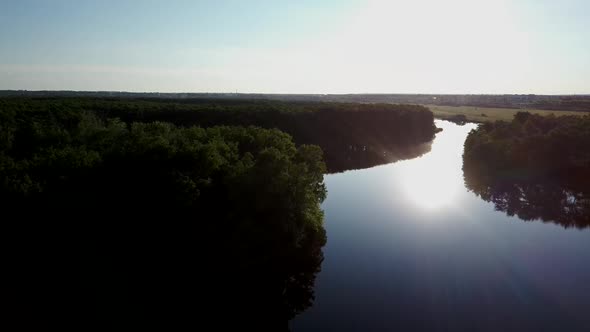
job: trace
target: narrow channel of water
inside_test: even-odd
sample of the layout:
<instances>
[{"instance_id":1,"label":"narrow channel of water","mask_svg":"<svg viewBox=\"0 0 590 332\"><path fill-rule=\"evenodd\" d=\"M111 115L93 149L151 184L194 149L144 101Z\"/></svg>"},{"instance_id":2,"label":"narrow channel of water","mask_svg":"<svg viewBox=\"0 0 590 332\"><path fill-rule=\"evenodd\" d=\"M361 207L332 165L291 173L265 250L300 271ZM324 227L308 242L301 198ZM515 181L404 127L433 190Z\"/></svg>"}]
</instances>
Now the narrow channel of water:
<instances>
[{"instance_id":1,"label":"narrow channel of water","mask_svg":"<svg viewBox=\"0 0 590 332\"><path fill-rule=\"evenodd\" d=\"M494 204L484 201L465 188L462 167L463 141L475 124L459 126L449 122L437 120L436 125L444 130L437 135L430 152L418 158L366 169L326 175L328 198L323 204L328 241L324 249L325 259L315 285L315 301L312 307L290 323L294 331L523 331L590 331L590 229L565 228L558 224L522 220L495 209Z\"/></svg>"}]
</instances>

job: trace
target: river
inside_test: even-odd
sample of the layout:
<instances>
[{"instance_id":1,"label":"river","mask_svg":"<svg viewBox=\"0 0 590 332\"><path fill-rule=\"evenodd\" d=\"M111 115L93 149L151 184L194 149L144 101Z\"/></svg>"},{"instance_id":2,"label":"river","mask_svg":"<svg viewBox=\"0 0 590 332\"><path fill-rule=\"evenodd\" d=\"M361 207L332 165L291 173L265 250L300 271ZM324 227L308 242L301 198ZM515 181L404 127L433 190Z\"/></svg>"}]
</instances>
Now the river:
<instances>
[{"instance_id":1,"label":"river","mask_svg":"<svg viewBox=\"0 0 590 332\"><path fill-rule=\"evenodd\" d=\"M434 140L431 151L417 158L371 168L325 175L328 197L323 204L328 241L323 250L325 257L315 283L315 300L312 306L290 323L293 331L525 331L590 331L590 228L566 228L554 222L525 221L501 211L466 188L462 168L463 141L475 124L457 125L450 122L437 120L435 125L443 129Z\"/></svg>"}]
</instances>

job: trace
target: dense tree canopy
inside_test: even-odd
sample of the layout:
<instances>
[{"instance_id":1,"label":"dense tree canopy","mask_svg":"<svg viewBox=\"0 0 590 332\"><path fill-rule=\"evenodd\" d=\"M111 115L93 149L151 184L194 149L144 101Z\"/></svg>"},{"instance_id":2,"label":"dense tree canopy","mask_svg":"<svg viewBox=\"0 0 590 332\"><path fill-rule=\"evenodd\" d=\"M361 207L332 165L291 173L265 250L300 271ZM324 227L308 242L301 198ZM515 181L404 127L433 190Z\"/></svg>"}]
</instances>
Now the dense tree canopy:
<instances>
[{"instance_id":1,"label":"dense tree canopy","mask_svg":"<svg viewBox=\"0 0 590 332\"><path fill-rule=\"evenodd\" d=\"M287 102L264 100L182 99L80 98L15 98L0 98L0 109L25 112L35 116L63 116L63 114L87 112L95 114L99 119L120 118L124 123L141 122L150 123L156 121L168 122L181 126L197 125L203 127L222 125L241 126L257 126L270 129L275 128L290 134L293 138L296 144L312 144L320 146L324 152L324 157L330 172L367 167L418 155L419 146L434 139L435 128L432 113L424 107L415 105L365 104L315 102Z\"/></svg>"},{"instance_id":2,"label":"dense tree canopy","mask_svg":"<svg viewBox=\"0 0 590 332\"><path fill-rule=\"evenodd\" d=\"M467 187L484 199L495 203L497 209L504 211L510 215L518 215L521 219L551 221L567 227L573 226L581 228L590 226L590 126L590 116L578 117L545 117L519 112L511 123L500 122L483 124L477 129L470 133L465 143L463 170Z\"/></svg>"},{"instance_id":3,"label":"dense tree canopy","mask_svg":"<svg viewBox=\"0 0 590 332\"><path fill-rule=\"evenodd\" d=\"M326 241L320 205L326 194L323 183L324 163L318 146L302 145L297 148L288 135L279 131L249 127L179 127L165 122L125 123L116 119L102 119L94 113L50 108L44 111L6 110L0 111L0 199L22 258L21 299L28 306L29 291L50 318L63 322L78 317L85 318L84 328L99 322L106 326L169 327L174 323L204 324L214 322L220 328L234 324L244 327L286 329L288 320L311 304L313 297L313 282L322 260L321 248Z\"/></svg>"},{"instance_id":4,"label":"dense tree canopy","mask_svg":"<svg viewBox=\"0 0 590 332\"><path fill-rule=\"evenodd\" d=\"M506 176L518 170L525 170L530 174L546 174L562 170L586 168L590 167L590 116L579 117L573 116L564 116L560 117L535 115L525 112L519 112L511 123L501 122L483 124L469 135L465 143L465 155L476 155L482 167L486 167L490 174L500 174Z\"/></svg>"}]
</instances>

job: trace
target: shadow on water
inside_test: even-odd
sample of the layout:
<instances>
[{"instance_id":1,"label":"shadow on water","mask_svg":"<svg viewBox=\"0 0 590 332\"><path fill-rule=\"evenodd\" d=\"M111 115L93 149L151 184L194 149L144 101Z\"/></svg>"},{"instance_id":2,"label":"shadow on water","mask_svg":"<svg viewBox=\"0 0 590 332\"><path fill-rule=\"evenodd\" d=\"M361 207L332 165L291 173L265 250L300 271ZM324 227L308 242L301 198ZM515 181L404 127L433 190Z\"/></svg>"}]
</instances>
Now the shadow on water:
<instances>
[{"instance_id":1,"label":"shadow on water","mask_svg":"<svg viewBox=\"0 0 590 332\"><path fill-rule=\"evenodd\" d=\"M514 172L508 175L493 175L480 167L481 163L470 159L469 155L464 155L464 162L463 167L465 184L467 188L484 200L493 203L496 210L505 212L508 216L515 216L524 221L533 221L538 220L558 224L565 228L574 227L580 229L590 227L590 180L586 171L575 171L555 173L550 176L528 176Z\"/></svg>"},{"instance_id":2,"label":"shadow on water","mask_svg":"<svg viewBox=\"0 0 590 332\"><path fill-rule=\"evenodd\" d=\"M391 144L386 146L380 145L348 144L343 144L338 147L332 147L324 148L325 157L329 173L337 173L349 170L363 169L385 164L393 163L398 161L411 159L419 157L431 151L432 141L424 143L406 144Z\"/></svg>"}]
</instances>

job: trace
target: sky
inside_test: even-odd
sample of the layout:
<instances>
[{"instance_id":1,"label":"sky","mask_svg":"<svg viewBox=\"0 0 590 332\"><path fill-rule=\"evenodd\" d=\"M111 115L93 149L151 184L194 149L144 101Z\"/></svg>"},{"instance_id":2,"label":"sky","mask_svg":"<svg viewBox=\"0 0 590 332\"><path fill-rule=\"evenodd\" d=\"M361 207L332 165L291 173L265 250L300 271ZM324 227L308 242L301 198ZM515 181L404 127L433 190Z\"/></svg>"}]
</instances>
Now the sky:
<instances>
[{"instance_id":1,"label":"sky","mask_svg":"<svg viewBox=\"0 0 590 332\"><path fill-rule=\"evenodd\" d=\"M0 89L183 92L301 93L488 93L590 94L590 1L584 0L490 0L314 0L285 1L281 0L188 1L161 0L0 0Z\"/></svg>"}]
</instances>

